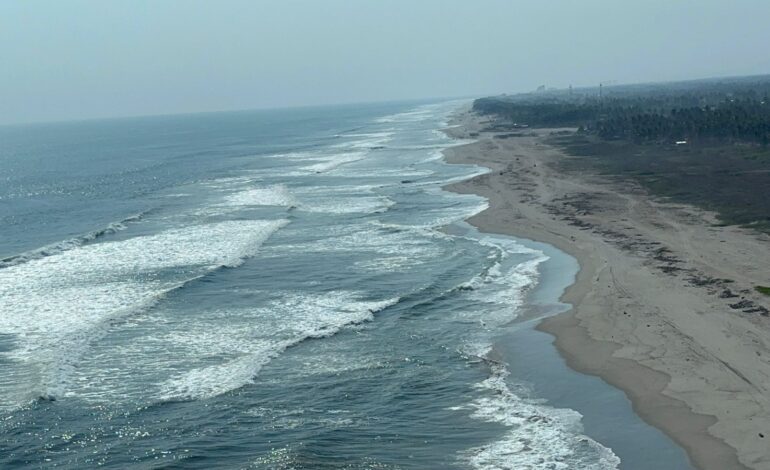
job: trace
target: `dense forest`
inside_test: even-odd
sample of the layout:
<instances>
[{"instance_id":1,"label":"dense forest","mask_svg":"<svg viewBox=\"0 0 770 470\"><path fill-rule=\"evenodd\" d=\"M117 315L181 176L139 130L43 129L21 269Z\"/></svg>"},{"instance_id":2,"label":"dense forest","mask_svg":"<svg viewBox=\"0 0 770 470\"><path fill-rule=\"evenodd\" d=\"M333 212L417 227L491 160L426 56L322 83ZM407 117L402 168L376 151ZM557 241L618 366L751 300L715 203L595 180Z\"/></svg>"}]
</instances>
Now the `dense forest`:
<instances>
[{"instance_id":1,"label":"dense forest","mask_svg":"<svg viewBox=\"0 0 770 470\"><path fill-rule=\"evenodd\" d=\"M597 135L608 140L627 140L637 142L661 142L686 141L690 143L707 142L742 142L767 145L770 141L770 76L731 79L707 80L666 84L606 87L602 90L594 89L561 90L478 99L474 103L474 110L483 114L494 114L518 126L547 127L577 127L583 132Z\"/></svg>"}]
</instances>

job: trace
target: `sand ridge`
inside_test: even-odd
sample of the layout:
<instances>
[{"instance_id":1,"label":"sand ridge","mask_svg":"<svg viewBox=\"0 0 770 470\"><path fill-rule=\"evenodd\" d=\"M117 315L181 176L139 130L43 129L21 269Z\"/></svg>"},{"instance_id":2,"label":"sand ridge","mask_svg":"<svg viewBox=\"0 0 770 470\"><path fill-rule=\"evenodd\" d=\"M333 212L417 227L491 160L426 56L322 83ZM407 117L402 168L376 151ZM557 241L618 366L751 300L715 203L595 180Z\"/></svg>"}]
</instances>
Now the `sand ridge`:
<instances>
[{"instance_id":1,"label":"sand ridge","mask_svg":"<svg viewBox=\"0 0 770 470\"><path fill-rule=\"evenodd\" d=\"M447 187L454 192L479 194L490 199L490 208L468 220L482 230L548 242L577 258L582 268L575 283L562 299L575 307L569 312L543 321L539 328L556 336L555 343L570 366L582 372L597 375L626 392L640 416L684 446L695 466L707 470L751 468L770 469L770 318L766 317L770 299L752 290L757 285L770 285L770 237L742 228L716 226L714 214L691 207L657 200L632 183L615 181L587 170L580 173L560 171L556 162L571 157L544 142L554 129L524 130L513 135L484 131L487 119L466 111L458 114L448 132L455 137L476 139L475 143L446 149L446 160L451 163L472 163L491 168L490 173Z\"/></svg>"}]
</instances>

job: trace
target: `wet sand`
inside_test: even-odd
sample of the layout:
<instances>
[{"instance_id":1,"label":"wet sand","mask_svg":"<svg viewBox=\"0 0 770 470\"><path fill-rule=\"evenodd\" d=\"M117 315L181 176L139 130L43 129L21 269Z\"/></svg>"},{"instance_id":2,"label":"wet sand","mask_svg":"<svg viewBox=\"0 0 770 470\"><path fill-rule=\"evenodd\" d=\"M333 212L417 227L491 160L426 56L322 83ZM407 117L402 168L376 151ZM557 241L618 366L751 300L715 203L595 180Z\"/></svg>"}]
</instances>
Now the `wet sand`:
<instances>
[{"instance_id":1,"label":"wet sand","mask_svg":"<svg viewBox=\"0 0 770 470\"><path fill-rule=\"evenodd\" d=\"M449 163L472 163L491 168L490 173L447 187L454 192L478 194L489 198L490 208L468 220L483 231L507 234L549 243L577 258L581 268L574 283L561 299L573 306L572 310L544 320L538 328L555 336L555 346L574 370L597 376L626 392L636 412L646 421L662 430L685 449L694 465L703 470L770 469L770 318L761 314L770 302L752 289L757 285L770 285L770 237L736 227L717 227L715 215L692 207L661 202L631 183L613 181L589 171L563 173L554 163L569 157L544 141L553 130L525 130L514 134L483 131L486 119L466 112L459 114L449 131L454 137L478 139L475 143L448 149L444 152Z\"/></svg>"}]
</instances>

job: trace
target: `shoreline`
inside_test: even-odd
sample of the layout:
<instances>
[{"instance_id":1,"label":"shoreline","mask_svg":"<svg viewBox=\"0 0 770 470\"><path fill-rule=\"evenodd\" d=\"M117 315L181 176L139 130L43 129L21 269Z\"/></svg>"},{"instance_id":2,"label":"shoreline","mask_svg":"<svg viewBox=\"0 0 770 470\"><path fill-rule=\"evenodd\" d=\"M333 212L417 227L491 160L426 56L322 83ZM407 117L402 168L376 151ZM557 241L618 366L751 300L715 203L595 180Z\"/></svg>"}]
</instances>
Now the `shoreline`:
<instances>
[{"instance_id":1,"label":"shoreline","mask_svg":"<svg viewBox=\"0 0 770 470\"><path fill-rule=\"evenodd\" d=\"M673 236L656 238L659 234L653 231L660 221L634 217L637 211L653 219L656 214L648 215L649 208L660 209L661 217L669 216L667 210L690 211L689 230L703 230L698 236L740 235L741 247L766 247L765 241L734 228L715 229L694 216L707 217L693 208L663 207L637 188L624 188L623 198L610 182L561 173L548 164L557 158L570 158L542 141L550 130L541 130L502 139L494 132L485 132L480 118L467 111L458 114L447 132L451 137L477 139L472 143L448 148L444 152L446 162L474 164L489 168L490 172L446 187L450 192L478 194L489 199L489 208L466 221L482 231L505 234L547 243L577 259L580 267L575 281L560 298L574 308L541 321L536 329L553 335L555 346L570 367L579 372L596 376L627 394L637 415L666 434L686 451L693 465L703 470L770 468L763 431L770 433L769 403L763 396L769 383L762 378L770 369L763 360L761 370L753 370L758 361L739 361L745 357L770 357L770 346L762 342L747 343L733 334L740 329L757 336L768 327L761 318L719 318L721 305L713 300L713 285L688 285L677 293L670 287L698 276L686 271L674 280L668 271L646 257L642 249L630 250L612 238L618 236L608 226L626 225L647 238L637 246L657 246L663 243L669 268L675 254L710 277L708 258L690 260L688 251L677 246L678 230L669 230ZM581 199L570 201L570 195L596 193L598 201ZM714 354L741 346L726 358ZM743 287L747 279L741 279L730 286Z\"/></svg>"},{"instance_id":2,"label":"shoreline","mask_svg":"<svg viewBox=\"0 0 770 470\"><path fill-rule=\"evenodd\" d=\"M626 395L621 389L610 384L595 375L579 372L566 361L562 353L553 343L553 335L537 327L546 319L554 318L570 310L571 305L563 301L564 294L575 282L580 267L576 258L553 245L528 238L514 237L521 245L544 252L549 258L539 266L539 280L533 289L526 292L527 300L511 325L513 330L500 336L492 347L497 358L505 363L515 381L523 381L538 399L543 399L548 406L579 412L582 434L608 449L620 459L620 468L631 470L654 469L667 470L694 470L684 449L655 427L646 422L636 413Z\"/></svg>"}]
</instances>

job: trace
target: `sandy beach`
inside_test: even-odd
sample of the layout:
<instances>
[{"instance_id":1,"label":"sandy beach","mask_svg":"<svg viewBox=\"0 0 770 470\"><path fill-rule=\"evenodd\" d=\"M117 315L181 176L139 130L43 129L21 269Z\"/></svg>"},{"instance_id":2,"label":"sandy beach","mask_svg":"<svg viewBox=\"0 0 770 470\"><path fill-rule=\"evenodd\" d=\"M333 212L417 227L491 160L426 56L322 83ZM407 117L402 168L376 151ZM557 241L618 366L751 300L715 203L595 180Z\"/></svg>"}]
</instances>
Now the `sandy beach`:
<instances>
[{"instance_id":1,"label":"sandy beach","mask_svg":"<svg viewBox=\"0 0 770 470\"><path fill-rule=\"evenodd\" d=\"M466 111L457 115L449 132L453 137L477 139L474 143L445 150L447 162L478 164L492 169L489 173L448 187L454 192L478 194L488 198L491 207L468 221L483 231L507 234L549 243L577 258L582 269L562 300L574 306L569 312L544 320L538 328L555 336L555 345L573 369L599 377L624 391L643 420L662 430L685 449L696 467L705 470L770 469L770 319L767 315L770 299L753 290L756 285L770 285L770 237L743 228L718 226L714 213L655 199L633 183L610 180L589 170L565 173L554 164L570 157L545 142L552 129L525 130L515 135L484 131L487 119Z\"/></svg>"}]
</instances>

